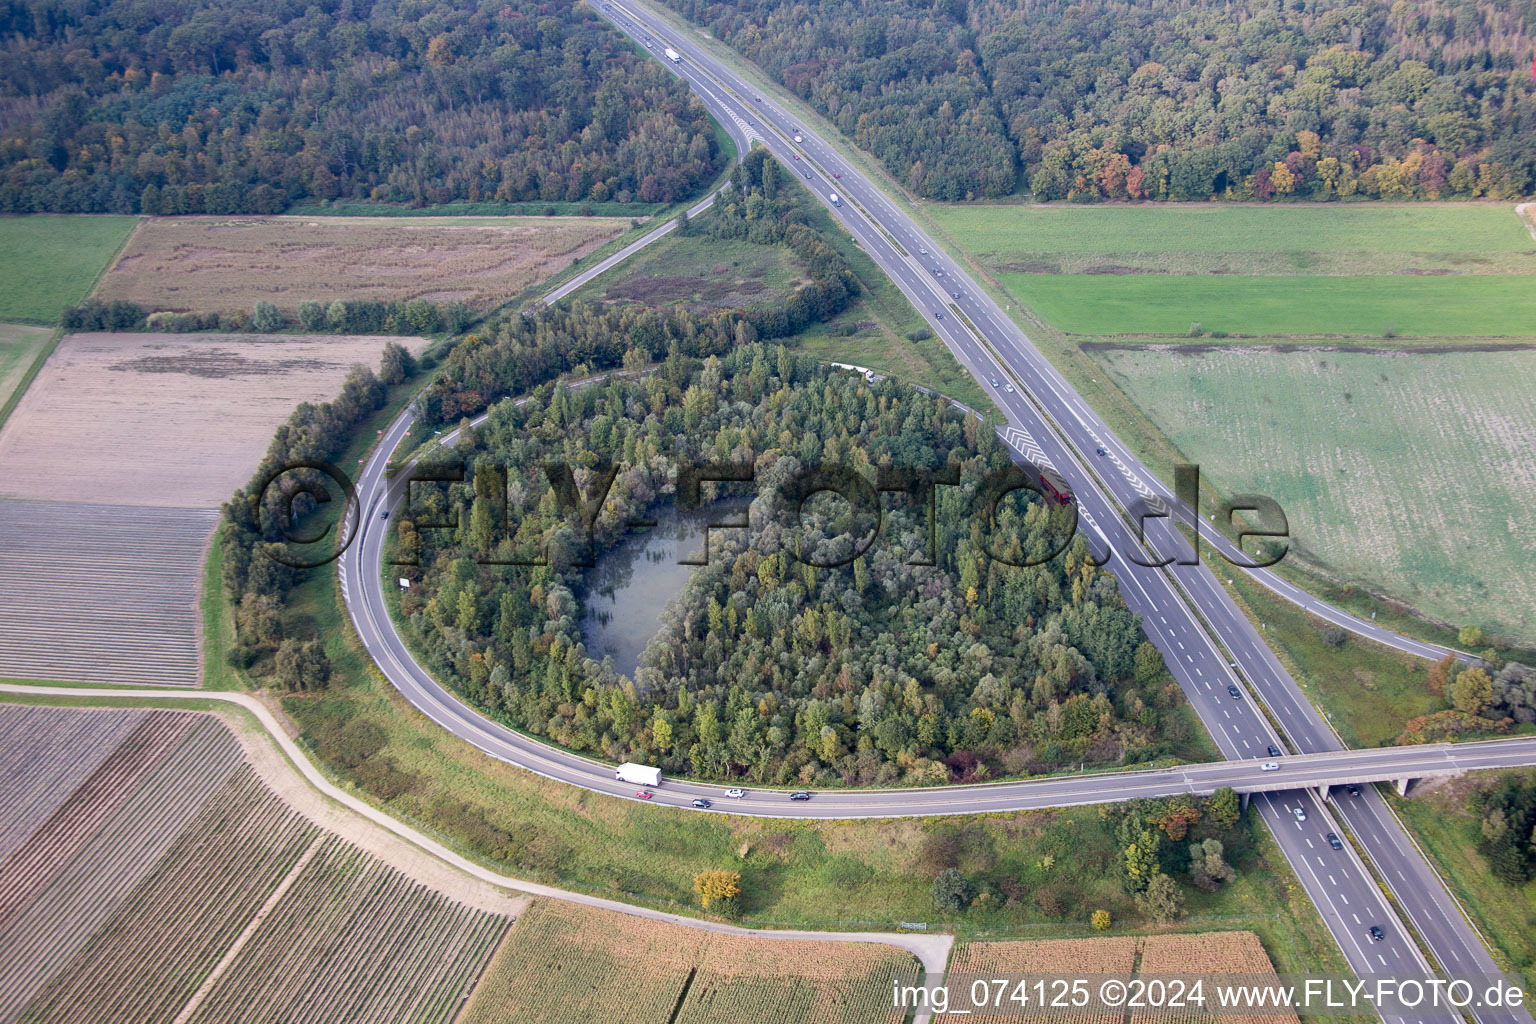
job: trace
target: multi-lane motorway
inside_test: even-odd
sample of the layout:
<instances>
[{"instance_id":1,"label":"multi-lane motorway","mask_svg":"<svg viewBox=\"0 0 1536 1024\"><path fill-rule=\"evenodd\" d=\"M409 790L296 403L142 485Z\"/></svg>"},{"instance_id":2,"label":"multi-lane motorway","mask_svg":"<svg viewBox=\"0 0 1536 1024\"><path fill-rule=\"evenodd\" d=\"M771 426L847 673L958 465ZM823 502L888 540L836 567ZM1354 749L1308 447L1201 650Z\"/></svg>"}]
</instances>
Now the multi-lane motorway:
<instances>
[{"instance_id":1,"label":"multi-lane motorway","mask_svg":"<svg viewBox=\"0 0 1536 1024\"><path fill-rule=\"evenodd\" d=\"M1420 973L1428 963L1352 844L1333 852L1319 837L1348 829L1444 972L1495 973L1490 956L1381 798L1369 787L1360 796L1325 802L1311 787L1324 783L1533 762L1536 748L1530 740L1419 750L1346 751L1206 565L1143 566L1157 552L1173 556L1187 548L1172 521L1151 519L1142 533L1127 514L1142 499L1172 496L1119 442L1007 316L961 267L824 139L737 76L655 12L628 0L603 6L603 13L660 58L665 45L683 54L672 66L739 141L758 140L809 187L923 314L962 364L988 387L1009 422L1001 433L1021 459L1052 466L1069 483L1091 544L1117 575L1126 604L1138 613L1228 763L1154 772L1119 773L957 789L818 794L812 801L790 804L782 794L752 793L730 800L716 787L671 782L658 791L658 802L715 801L715 810L780 816L836 817L984 811L1125 799L1174 792L1204 792L1222 785L1259 793L1254 801L1355 971L1362 973ZM409 655L389 620L379 570L385 532L377 516L405 497L401 477L388 478L384 464L411 424L407 414L390 427L360 480L361 533L342 558L344 596L360 637L382 671L425 715L483 749L550 778L622 796L635 791L612 780L611 767L558 751L482 718L441 688ZM1300 755L1282 757L1279 771L1262 771L1271 745ZM1530 1021L1522 1012L1480 1013L1480 1021ZM1376 628L1338 613L1357 632ZM1367 937L1372 924L1385 928L1383 942ZM1413 644L1383 630L1387 643Z\"/></svg>"}]
</instances>

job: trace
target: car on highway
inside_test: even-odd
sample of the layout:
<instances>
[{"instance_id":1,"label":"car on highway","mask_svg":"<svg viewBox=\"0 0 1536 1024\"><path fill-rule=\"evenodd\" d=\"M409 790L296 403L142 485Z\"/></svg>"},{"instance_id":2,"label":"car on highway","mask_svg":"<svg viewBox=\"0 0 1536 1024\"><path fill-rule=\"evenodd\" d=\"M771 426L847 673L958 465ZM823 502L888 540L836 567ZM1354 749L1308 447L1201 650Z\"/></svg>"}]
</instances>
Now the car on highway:
<instances>
[{"instance_id":1,"label":"car on highway","mask_svg":"<svg viewBox=\"0 0 1536 1024\"><path fill-rule=\"evenodd\" d=\"M700 809L707 809L711 807L713 803L709 800L704 798L696 798L691 801L691 806Z\"/></svg>"},{"instance_id":2,"label":"car on highway","mask_svg":"<svg viewBox=\"0 0 1536 1024\"><path fill-rule=\"evenodd\" d=\"M931 269L935 277L942 277L943 273L941 269L936 267Z\"/></svg>"},{"instance_id":3,"label":"car on highway","mask_svg":"<svg viewBox=\"0 0 1536 1024\"><path fill-rule=\"evenodd\" d=\"M957 291L952 293L952 297L958 301L961 297L961 293Z\"/></svg>"},{"instance_id":4,"label":"car on highway","mask_svg":"<svg viewBox=\"0 0 1536 1024\"><path fill-rule=\"evenodd\" d=\"M1305 810L1302 806L1293 807L1293 814L1298 822L1303 822L1307 820L1307 815Z\"/></svg>"},{"instance_id":5,"label":"car on highway","mask_svg":"<svg viewBox=\"0 0 1536 1024\"><path fill-rule=\"evenodd\" d=\"M1358 797L1362 794L1359 785L1351 784L1346 787L1347 793L1352 797Z\"/></svg>"},{"instance_id":6,"label":"car on highway","mask_svg":"<svg viewBox=\"0 0 1536 1024\"><path fill-rule=\"evenodd\" d=\"M1015 393L1015 388L1010 384L1005 384L1004 389L1006 392L1011 394Z\"/></svg>"},{"instance_id":7,"label":"car on highway","mask_svg":"<svg viewBox=\"0 0 1536 1024\"><path fill-rule=\"evenodd\" d=\"M1343 844L1339 836L1333 832L1327 832L1326 838L1331 848L1335 850L1343 850Z\"/></svg>"},{"instance_id":8,"label":"car on highway","mask_svg":"<svg viewBox=\"0 0 1536 1024\"><path fill-rule=\"evenodd\" d=\"M797 143L801 143L804 141L802 136L798 134L793 136L793 140Z\"/></svg>"},{"instance_id":9,"label":"car on highway","mask_svg":"<svg viewBox=\"0 0 1536 1024\"><path fill-rule=\"evenodd\" d=\"M1368 933L1372 941L1379 942L1385 940L1385 932L1379 925L1372 925L1369 929Z\"/></svg>"},{"instance_id":10,"label":"car on highway","mask_svg":"<svg viewBox=\"0 0 1536 1024\"><path fill-rule=\"evenodd\" d=\"M935 318L941 320L945 317L942 311L935 311Z\"/></svg>"},{"instance_id":11,"label":"car on highway","mask_svg":"<svg viewBox=\"0 0 1536 1024\"><path fill-rule=\"evenodd\" d=\"M793 158L795 161L799 161L801 157L797 154L792 154Z\"/></svg>"},{"instance_id":12,"label":"car on highway","mask_svg":"<svg viewBox=\"0 0 1536 1024\"><path fill-rule=\"evenodd\" d=\"M804 179L811 179L811 173L807 170L802 171Z\"/></svg>"},{"instance_id":13,"label":"car on highway","mask_svg":"<svg viewBox=\"0 0 1536 1024\"><path fill-rule=\"evenodd\" d=\"M1280 764L1273 761L1263 763L1261 770L1264 772L1271 772L1280 770Z\"/></svg>"},{"instance_id":14,"label":"car on highway","mask_svg":"<svg viewBox=\"0 0 1536 1024\"><path fill-rule=\"evenodd\" d=\"M1241 699L1242 694L1237 686L1228 684L1227 690L1230 696L1234 699Z\"/></svg>"},{"instance_id":15,"label":"car on highway","mask_svg":"<svg viewBox=\"0 0 1536 1024\"><path fill-rule=\"evenodd\" d=\"M645 790L636 791L635 797L648 800L653 798L652 792Z\"/></svg>"},{"instance_id":16,"label":"car on highway","mask_svg":"<svg viewBox=\"0 0 1536 1024\"><path fill-rule=\"evenodd\" d=\"M991 386L996 388L1000 387L1000 382L994 377L989 377L988 379Z\"/></svg>"},{"instance_id":17,"label":"car on highway","mask_svg":"<svg viewBox=\"0 0 1536 1024\"><path fill-rule=\"evenodd\" d=\"M389 509L385 508L381 512L380 519L389 519Z\"/></svg>"},{"instance_id":18,"label":"car on highway","mask_svg":"<svg viewBox=\"0 0 1536 1024\"><path fill-rule=\"evenodd\" d=\"M805 791L796 791L798 792L791 793L789 799L793 801L804 801L812 799L812 793Z\"/></svg>"},{"instance_id":19,"label":"car on highway","mask_svg":"<svg viewBox=\"0 0 1536 1024\"><path fill-rule=\"evenodd\" d=\"M1272 744L1266 748L1270 757L1277 758L1282 756L1282 752L1279 748Z\"/></svg>"},{"instance_id":20,"label":"car on highway","mask_svg":"<svg viewBox=\"0 0 1536 1024\"><path fill-rule=\"evenodd\" d=\"M840 179L840 172L836 171L832 171L832 176L836 179Z\"/></svg>"},{"instance_id":21,"label":"car on highway","mask_svg":"<svg viewBox=\"0 0 1536 1024\"><path fill-rule=\"evenodd\" d=\"M738 799L745 797L746 793L745 789L733 788L726 791L725 795L729 798Z\"/></svg>"}]
</instances>

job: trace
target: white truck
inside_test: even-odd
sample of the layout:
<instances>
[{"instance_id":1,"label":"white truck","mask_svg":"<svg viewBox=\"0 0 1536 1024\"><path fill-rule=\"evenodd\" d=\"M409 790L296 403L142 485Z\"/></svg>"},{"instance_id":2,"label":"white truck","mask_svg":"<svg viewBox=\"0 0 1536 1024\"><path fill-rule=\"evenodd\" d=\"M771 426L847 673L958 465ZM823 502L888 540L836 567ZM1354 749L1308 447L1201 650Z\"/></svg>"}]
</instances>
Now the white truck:
<instances>
[{"instance_id":1,"label":"white truck","mask_svg":"<svg viewBox=\"0 0 1536 1024\"><path fill-rule=\"evenodd\" d=\"M681 54L669 47L664 49L665 56L672 62L676 64L681 62L682 58Z\"/></svg>"},{"instance_id":2,"label":"white truck","mask_svg":"<svg viewBox=\"0 0 1536 1024\"><path fill-rule=\"evenodd\" d=\"M617 767L615 774L616 780L643 786L659 786L661 782L661 772L659 768L633 763L624 763Z\"/></svg>"},{"instance_id":3,"label":"white truck","mask_svg":"<svg viewBox=\"0 0 1536 1024\"><path fill-rule=\"evenodd\" d=\"M835 207L842 207L842 201L837 193L829 193L830 200Z\"/></svg>"}]
</instances>

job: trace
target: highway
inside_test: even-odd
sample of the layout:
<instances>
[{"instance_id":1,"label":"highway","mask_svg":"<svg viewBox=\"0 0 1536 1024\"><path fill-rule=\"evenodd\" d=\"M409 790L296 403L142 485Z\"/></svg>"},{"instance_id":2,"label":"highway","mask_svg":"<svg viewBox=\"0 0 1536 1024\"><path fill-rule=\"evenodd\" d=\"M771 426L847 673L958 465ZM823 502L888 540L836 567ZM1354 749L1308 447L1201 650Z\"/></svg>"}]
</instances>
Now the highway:
<instances>
[{"instance_id":1,"label":"highway","mask_svg":"<svg viewBox=\"0 0 1536 1024\"><path fill-rule=\"evenodd\" d=\"M752 133L812 190L919 309L962 364L988 387L1010 423L1001 434L1021 459L1052 466L1071 486L1083 526L1100 557L1108 554L1127 606L1136 611L1228 763L1148 772L1118 773L954 789L819 793L810 801L792 804L780 793L754 792L739 800L725 799L719 787L670 782L657 791L657 802L686 803L697 796L715 801L715 809L772 816L841 817L963 813L1128 799L1226 785L1262 793L1254 802L1356 972L1420 974L1427 962L1351 844L1340 852L1317 848L1319 836L1348 828L1446 971L1496 973L1490 957L1375 790L1325 803L1310 786L1343 779L1346 770L1380 771L1376 778L1401 778L1410 763L1436 770L1416 757L1438 757L1439 770L1465 770L1426 747L1347 752L1206 566L1143 567L1128 558L1152 561L1147 547L1172 554L1187 546L1168 520L1149 521L1145 545L1124 511L1158 487L997 305L947 255L829 145L644 7L628 2L604 6L602 12L657 53L671 45L684 55L673 68L689 82L717 119L739 137ZM377 516L403 498L402 478L388 479L384 464L411 424L407 414L391 425L360 480L361 533L340 564L344 598L360 637L382 671L421 712L479 748L555 780L633 799L634 788L615 783L610 766L559 751L484 719L437 685L406 651L388 617L379 570L385 533ZM1530 740L1494 744L1484 768L1536 761ZM1282 757L1279 772L1262 772L1269 745L1301 753ZM1482 1022L1530 1020L1526 1014L1480 1014ZM1386 940L1372 943L1365 932L1374 923L1386 928Z\"/></svg>"}]
</instances>

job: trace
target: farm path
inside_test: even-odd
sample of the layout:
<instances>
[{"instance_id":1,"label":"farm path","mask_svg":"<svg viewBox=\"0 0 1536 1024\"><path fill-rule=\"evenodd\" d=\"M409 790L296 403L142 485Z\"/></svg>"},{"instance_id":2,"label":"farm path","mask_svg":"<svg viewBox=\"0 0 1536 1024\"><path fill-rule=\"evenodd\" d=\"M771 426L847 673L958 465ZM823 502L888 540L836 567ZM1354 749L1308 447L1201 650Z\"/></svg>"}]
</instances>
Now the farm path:
<instances>
[{"instance_id":1,"label":"farm path","mask_svg":"<svg viewBox=\"0 0 1536 1024\"><path fill-rule=\"evenodd\" d=\"M1536 215L1531 212L1536 203L1528 203L1519 204L1515 207L1516 213L1526 222L1526 226L1533 239L1536 239Z\"/></svg>"},{"instance_id":2,"label":"farm path","mask_svg":"<svg viewBox=\"0 0 1536 1024\"><path fill-rule=\"evenodd\" d=\"M954 939L947 934L757 930L659 911L509 877L478 864L330 782L301 749L269 706L253 695L229 692L38 686L0 682L0 692L37 697L82 697L91 698L214 701L240 707L256 719L259 729L243 716L215 710L240 740L262 780L299 812L410 876L472 906L513 914L520 914L529 896L541 896L710 931L772 939L871 942L900 947L916 956L930 975L943 973ZM913 1024L922 1024L928 1018L920 1014Z\"/></svg>"}]
</instances>

